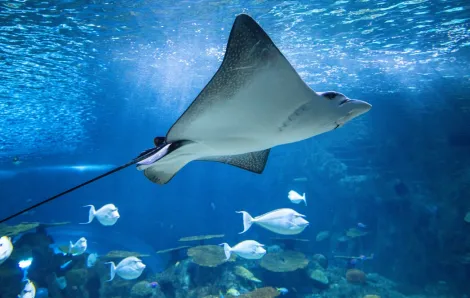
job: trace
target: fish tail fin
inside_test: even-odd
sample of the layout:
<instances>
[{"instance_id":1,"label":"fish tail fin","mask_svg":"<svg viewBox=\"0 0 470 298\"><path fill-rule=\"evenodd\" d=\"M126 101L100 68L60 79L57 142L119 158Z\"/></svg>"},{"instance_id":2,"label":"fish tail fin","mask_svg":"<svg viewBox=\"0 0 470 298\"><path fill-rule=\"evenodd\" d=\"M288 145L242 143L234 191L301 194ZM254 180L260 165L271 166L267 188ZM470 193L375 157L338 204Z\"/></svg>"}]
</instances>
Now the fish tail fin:
<instances>
[{"instance_id":1,"label":"fish tail fin","mask_svg":"<svg viewBox=\"0 0 470 298\"><path fill-rule=\"evenodd\" d=\"M223 245L224 251L226 258L226 260L229 260L231 255L231 248L227 243L223 243L219 245Z\"/></svg>"},{"instance_id":2,"label":"fish tail fin","mask_svg":"<svg viewBox=\"0 0 470 298\"><path fill-rule=\"evenodd\" d=\"M87 224L91 223L95 216L96 212L94 205L87 205L82 207L90 207L89 214L89 221L85 223L79 223L82 224Z\"/></svg>"},{"instance_id":3,"label":"fish tail fin","mask_svg":"<svg viewBox=\"0 0 470 298\"><path fill-rule=\"evenodd\" d=\"M303 193L303 200L305 204L305 206L307 206L306 195L306 193Z\"/></svg>"},{"instance_id":4,"label":"fish tail fin","mask_svg":"<svg viewBox=\"0 0 470 298\"><path fill-rule=\"evenodd\" d=\"M114 263L115 262L107 262L104 264L110 264L110 279L106 281L108 282L113 280L115 276L116 272L115 269L116 271L116 267Z\"/></svg>"},{"instance_id":5,"label":"fish tail fin","mask_svg":"<svg viewBox=\"0 0 470 298\"><path fill-rule=\"evenodd\" d=\"M245 233L252 225L254 221L254 220L248 212L242 211L238 211L235 213L242 213L243 215L243 220L244 230L238 234L240 234Z\"/></svg>"},{"instance_id":6,"label":"fish tail fin","mask_svg":"<svg viewBox=\"0 0 470 298\"><path fill-rule=\"evenodd\" d=\"M68 255L69 254L71 254L73 250L73 244L71 240L69 243Z\"/></svg>"}]
</instances>

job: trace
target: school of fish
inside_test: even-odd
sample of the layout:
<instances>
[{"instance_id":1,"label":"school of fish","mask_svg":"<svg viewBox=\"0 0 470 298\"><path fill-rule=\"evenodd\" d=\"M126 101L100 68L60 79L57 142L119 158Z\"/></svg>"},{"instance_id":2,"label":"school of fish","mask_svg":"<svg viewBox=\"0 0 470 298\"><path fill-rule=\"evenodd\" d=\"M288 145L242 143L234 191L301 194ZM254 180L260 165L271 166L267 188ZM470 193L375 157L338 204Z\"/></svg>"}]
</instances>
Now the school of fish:
<instances>
[{"instance_id":1,"label":"school of fish","mask_svg":"<svg viewBox=\"0 0 470 298\"><path fill-rule=\"evenodd\" d=\"M292 209L286 208L283 208L271 211L253 218L247 211L236 211L243 215L243 223L244 229L240 234L247 232L254 223L272 232L283 235L293 235L301 233L309 224L303 215ZM108 262L104 264L110 264L110 278L108 282L113 280L116 275L126 280L131 280L139 278L147 266L140 259L134 256L130 256L120 261L116 266L114 262ZM264 245L254 240L244 240L232 247L227 243L220 244L223 248L227 261L233 253L245 259L261 259L266 253ZM83 207L89 207L88 222L79 224L90 224L96 218L99 223L104 226L112 226L117 223L120 216L118 209L115 205L110 203L103 206L96 211L94 205L87 205ZM58 251L64 255L77 256L84 254L88 249L87 240L84 236L74 242L70 241L68 246L59 248ZM0 238L0 265L8 259L13 251L13 244L10 237L4 236ZM24 280L26 283L22 291L18 296L20 298L35 298L36 294L36 288L33 282L25 276ZM288 192L288 199L295 204L302 202L307 206L305 193L301 195L293 190ZM98 257L97 253L90 253L86 260L86 265L89 269L96 264ZM55 279L61 289L66 287L66 280L62 277ZM71 259L60 266L61 270L67 268L72 263ZM228 291L235 295L235 288Z\"/></svg>"}]
</instances>

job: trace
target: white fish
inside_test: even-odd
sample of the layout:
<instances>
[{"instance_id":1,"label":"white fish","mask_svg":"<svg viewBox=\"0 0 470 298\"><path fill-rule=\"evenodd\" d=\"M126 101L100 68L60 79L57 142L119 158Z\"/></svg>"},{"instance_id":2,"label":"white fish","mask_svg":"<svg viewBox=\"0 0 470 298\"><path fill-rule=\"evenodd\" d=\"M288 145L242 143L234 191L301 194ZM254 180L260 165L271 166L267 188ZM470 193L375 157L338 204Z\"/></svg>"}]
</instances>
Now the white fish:
<instances>
[{"instance_id":1,"label":"white fish","mask_svg":"<svg viewBox=\"0 0 470 298\"><path fill-rule=\"evenodd\" d=\"M6 236L4 236L0 238L0 264L1 264L7 260L10 256L13 250L13 245L11 241L11 238Z\"/></svg>"},{"instance_id":2,"label":"white fish","mask_svg":"<svg viewBox=\"0 0 470 298\"><path fill-rule=\"evenodd\" d=\"M303 201L305 204L306 207L307 205L306 199L306 195L304 192L302 196L300 194L293 190L291 190L290 192L289 190L288 196L289 200L293 203L298 204Z\"/></svg>"},{"instance_id":3,"label":"white fish","mask_svg":"<svg viewBox=\"0 0 470 298\"><path fill-rule=\"evenodd\" d=\"M103 225L106 226L110 226L115 224L120 217L117 207L113 204L107 204L97 210L94 209L96 208L92 205L87 205L83 207L90 207L89 214L89 221L86 223L80 223L83 224L88 224L92 222L95 217L96 217L99 222Z\"/></svg>"},{"instance_id":4,"label":"white fish","mask_svg":"<svg viewBox=\"0 0 470 298\"><path fill-rule=\"evenodd\" d=\"M243 258L248 259L259 259L263 257L266 253L266 251L263 247L264 245L257 242L253 240L248 240L240 242L233 247L231 247L226 243L222 243L224 250L225 255L227 260L229 259L232 252Z\"/></svg>"},{"instance_id":5,"label":"white fish","mask_svg":"<svg viewBox=\"0 0 470 298\"><path fill-rule=\"evenodd\" d=\"M128 280L130 280L138 278L146 267L146 265L142 263L142 261L136 257L131 256L124 259L116 266L115 266L114 262L108 262L105 264L111 264L110 275L110 279L107 281L112 281L116 274L122 278Z\"/></svg>"},{"instance_id":6,"label":"white fish","mask_svg":"<svg viewBox=\"0 0 470 298\"><path fill-rule=\"evenodd\" d=\"M70 267L70 265L72 262L72 260L70 260L60 266L61 269L66 269L69 265Z\"/></svg>"},{"instance_id":7,"label":"white fish","mask_svg":"<svg viewBox=\"0 0 470 298\"><path fill-rule=\"evenodd\" d=\"M34 298L36 294L36 289L33 283L28 279L25 281L27 282L21 293L18 296L18 298Z\"/></svg>"},{"instance_id":8,"label":"white fish","mask_svg":"<svg viewBox=\"0 0 470 298\"><path fill-rule=\"evenodd\" d=\"M94 266L96 264L98 255L95 253L91 253L93 254L89 254L89 256L87 258L87 267L90 268Z\"/></svg>"},{"instance_id":9,"label":"white fish","mask_svg":"<svg viewBox=\"0 0 470 298\"><path fill-rule=\"evenodd\" d=\"M301 233L308 225L310 223L304 219L305 215L300 214L294 210L286 208L281 208L283 209L278 209L253 218L252 218L250 214L244 211L239 211L236 213L243 213L243 218L244 230L240 234L244 233L250 228L253 223L255 223L273 232L284 235L292 235Z\"/></svg>"},{"instance_id":10,"label":"white fish","mask_svg":"<svg viewBox=\"0 0 470 298\"><path fill-rule=\"evenodd\" d=\"M74 256L80 255L84 253L86 251L87 247L87 240L83 237L82 237L74 244L70 241L68 253Z\"/></svg>"}]
</instances>

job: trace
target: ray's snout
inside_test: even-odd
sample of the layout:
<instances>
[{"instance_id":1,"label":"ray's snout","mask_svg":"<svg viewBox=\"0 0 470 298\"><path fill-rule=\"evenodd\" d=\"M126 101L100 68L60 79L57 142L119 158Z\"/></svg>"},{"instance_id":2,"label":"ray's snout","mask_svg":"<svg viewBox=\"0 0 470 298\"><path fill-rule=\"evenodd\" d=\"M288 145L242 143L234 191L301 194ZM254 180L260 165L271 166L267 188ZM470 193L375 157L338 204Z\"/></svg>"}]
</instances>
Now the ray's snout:
<instances>
[{"instance_id":1,"label":"ray's snout","mask_svg":"<svg viewBox=\"0 0 470 298\"><path fill-rule=\"evenodd\" d=\"M356 116L358 116L367 112L372 108L372 105L364 101L354 99L350 99L348 103L349 103L351 109L351 113L355 115Z\"/></svg>"}]
</instances>

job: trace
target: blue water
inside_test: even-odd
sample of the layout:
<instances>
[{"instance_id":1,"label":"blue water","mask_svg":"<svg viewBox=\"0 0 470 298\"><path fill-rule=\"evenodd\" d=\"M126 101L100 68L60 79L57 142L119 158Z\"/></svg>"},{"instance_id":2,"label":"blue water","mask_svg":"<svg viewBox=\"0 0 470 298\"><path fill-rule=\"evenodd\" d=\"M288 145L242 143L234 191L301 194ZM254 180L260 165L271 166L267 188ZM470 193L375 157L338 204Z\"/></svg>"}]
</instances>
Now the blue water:
<instances>
[{"instance_id":1,"label":"blue water","mask_svg":"<svg viewBox=\"0 0 470 298\"><path fill-rule=\"evenodd\" d=\"M72 1L0 0L0 178L1 218L91 178L113 166L125 163L152 146L154 137L164 135L210 79L222 61L229 32L236 14L248 13L260 24L309 86L316 91L335 90L373 104L373 110L336 130L301 142L273 148L264 174L259 175L217 163L193 162L181 170L168 185L154 185L132 166L8 222L73 222L55 233L58 240L81 231L96 242L94 249L103 252L115 249L145 252L179 246L180 237L208 234L225 234L224 242L236 243L249 238L267 242L276 235L257 226L241 236L242 219L235 211L244 210L255 216L277 208L293 208L306 215L311 225L298 237L309 239L308 254L335 255L335 244L314 242L316 235L324 230L340 233L360 222L367 223L370 234L363 238L361 251L353 247L353 253L376 254L365 271L376 272L402 284L412 292L443 281L451 287L456 298L470 292L466 281L470 276L470 265L458 260L470 252L470 224L463 220L470 207L470 135L468 131L470 115L470 7L468 2L455 0L361 1ZM102 227L96 222L87 226L74 226L87 220L87 204L101 206L108 203L117 205L122 216L113 227ZM290 189L308 193L308 206L292 205L286 197ZM156 254L151 267L156 272L164 270L165 260ZM104 166L90 169L72 167L85 165ZM15 156L21 160L20 165L12 162ZM301 176L307 181L294 181Z\"/></svg>"}]
</instances>

